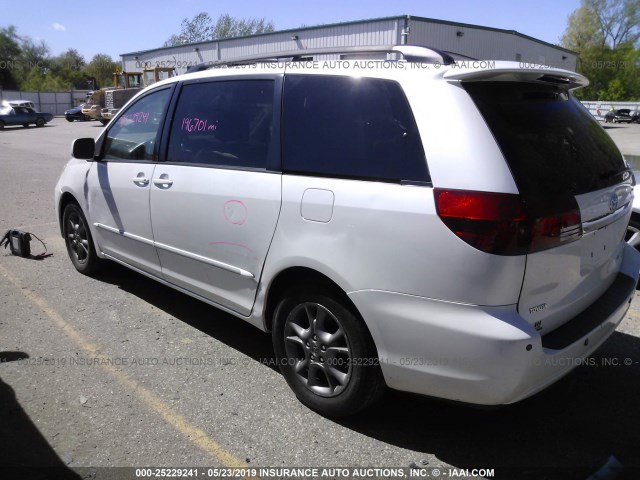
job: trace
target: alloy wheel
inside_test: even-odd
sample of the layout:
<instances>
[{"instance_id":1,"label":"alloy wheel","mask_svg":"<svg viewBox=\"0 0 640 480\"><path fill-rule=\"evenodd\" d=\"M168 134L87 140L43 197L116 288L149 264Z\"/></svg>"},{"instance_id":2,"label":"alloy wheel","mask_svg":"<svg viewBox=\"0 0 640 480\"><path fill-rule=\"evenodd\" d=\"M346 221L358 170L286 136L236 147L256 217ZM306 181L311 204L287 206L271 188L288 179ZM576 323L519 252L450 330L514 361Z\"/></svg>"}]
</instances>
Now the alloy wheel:
<instances>
[{"instance_id":1,"label":"alloy wheel","mask_svg":"<svg viewBox=\"0 0 640 480\"><path fill-rule=\"evenodd\" d=\"M339 319L325 307L317 303L311 302L305 302L296 306L287 317L284 329L285 350L287 358L294 370L299 381L307 388L316 394L325 397L333 397L338 395L348 386L352 369L352 358L350 345L344 328Z\"/></svg>"}]
</instances>

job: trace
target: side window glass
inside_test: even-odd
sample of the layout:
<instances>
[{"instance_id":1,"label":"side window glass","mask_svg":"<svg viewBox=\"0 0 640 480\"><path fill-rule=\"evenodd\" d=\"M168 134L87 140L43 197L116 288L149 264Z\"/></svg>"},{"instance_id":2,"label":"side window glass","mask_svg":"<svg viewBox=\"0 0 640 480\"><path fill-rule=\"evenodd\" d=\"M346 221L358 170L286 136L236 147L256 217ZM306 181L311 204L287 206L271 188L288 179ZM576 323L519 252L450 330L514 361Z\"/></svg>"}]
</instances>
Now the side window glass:
<instances>
[{"instance_id":1,"label":"side window glass","mask_svg":"<svg viewBox=\"0 0 640 480\"><path fill-rule=\"evenodd\" d=\"M283 147L284 169L288 172L366 179L400 181L430 181L422 145L411 109L401 88L397 82L382 79L329 76L313 76L291 75L285 78L283 117Z\"/></svg>"},{"instance_id":2,"label":"side window glass","mask_svg":"<svg viewBox=\"0 0 640 480\"><path fill-rule=\"evenodd\" d=\"M148 94L127 108L126 112L118 118L115 124L111 125L105 139L103 159L146 160L154 160L154 150L162 122L170 96L171 89L165 89Z\"/></svg>"},{"instance_id":3,"label":"side window glass","mask_svg":"<svg viewBox=\"0 0 640 480\"><path fill-rule=\"evenodd\" d=\"M272 137L274 82L270 80L241 80L188 84L183 87L174 116L170 135L167 161L195 164L248 168L266 168L269 147Z\"/></svg>"}]
</instances>

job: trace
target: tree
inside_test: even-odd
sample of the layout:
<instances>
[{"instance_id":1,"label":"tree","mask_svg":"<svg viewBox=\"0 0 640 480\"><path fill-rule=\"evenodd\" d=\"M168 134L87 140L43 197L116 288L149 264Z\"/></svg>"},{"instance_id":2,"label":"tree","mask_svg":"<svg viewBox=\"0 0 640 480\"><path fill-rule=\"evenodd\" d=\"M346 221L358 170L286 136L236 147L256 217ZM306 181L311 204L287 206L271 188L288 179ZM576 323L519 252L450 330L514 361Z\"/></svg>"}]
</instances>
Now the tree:
<instances>
[{"instance_id":1,"label":"tree","mask_svg":"<svg viewBox=\"0 0 640 480\"><path fill-rule=\"evenodd\" d=\"M638 78L640 73L639 50L636 46L640 37L640 0L582 0L582 5L569 16L568 24L562 39L562 45L579 53L577 71L590 79L590 86L575 92L578 98L597 100L631 100L640 98L640 82Z\"/></svg>"},{"instance_id":2,"label":"tree","mask_svg":"<svg viewBox=\"0 0 640 480\"><path fill-rule=\"evenodd\" d=\"M13 89L47 91L67 91L73 89L80 89L97 88L97 85L112 85L113 81L112 75L118 69L120 64L112 60L110 56L103 54L96 54L88 65L83 57L76 49L69 49L60 55L52 57L48 46L42 41L35 41L28 37L19 36L14 25L4 28L0 28L0 86L4 89ZM89 78L92 82L88 83Z\"/></svg>"},{"instance_id":3,"label":"tree","mask_svg":"<svg viewBox=\"0 0 640 480\"><path fill-rule=\"evenodd\" d=\"M40 89L33 86L42 83L39 79L45 78L48 72L48 59L50 51L48 47L44 41L37 42L28 37L21 37L20 50L21 51L19 65L16 71L16 75L20 89L24 90L29 89Z\"/></svg>"},{"instance_id":4,"label":"tree","mask_svg":"<svg viewBox=\"0 0 640 480\"><path fill-rule=\"evenodd\" d=\"M569 16L568 25L562 40L562 44L569 48L576 50L593 45L607 46L615 50L619 44L630 43L635 44L640 38L640 0L582 0L581 6Z\"/></svg>"},{"instance_id":5,"label":"tree","mask_svg":"<svg viewBox=\"0 0 640 480\"><path fill-rule=\"evenodd\" d=\"M190 21L186 16L182 21L180 34L171 36L165 43L164 46L174 46L188 43L192 43L210 40L212 38L213 22L209 14L205 12L201 12L193 17Z\"/></svg>"},{"instance_id":6,"label":"tree","mask_svg":"<svg viewBox=\"0 0 640 480\"><path fill-rule=\"evenodd\" d=\"M619 45L625 43L636 43L640 37L640 0L585 0L585 2L596 16L604 43L614 49Z\"/></svg>"},{"instance_id":7,"label":"tree","mask_svg":"<svg viewBox=\"0 0 640 480\"><path fill-rule=\"evenodd\" d=\"M85 76L85 81L87 81L87 77L93 77L97 81L98 85L104 87L113 85L113 73L120 68L120 64L114 61L109 55L103 54L96 54L85 68L83 72ZM84 87L93 89L97 87L93 83Z\"/></svg>"},{"instance_id":8,"label":"tree","mask_svg":"<svg viewBox=\"0 0 640 480\"><path fill-rule=\"evenodd\" d=\"M71 88L80 89L86 89L87 85L83 71L86 65L84 58L76 49L69 49L64 53L49 60L49 69L52 74L58 77Z\"/></svg>"},{"instance_id":9,"label":"tree","mask_svg":"<svg viewBox=\"0 0 640 480\"><path fill-rule=\"evenodd\" d=\"M32 91L68 91L70 87L69 83L57 75L50 73L49 69L45 68L33 68L27 71L26 77L22 81L20 85L21 90Z\"/></svg>"},{"instance_id":10,"label":"tree","mask_svg":"<svg viewBox=\"0 0 640 480\"><path fill-rule=\"evenodd\" d=\"M201 12L193 17L191 20L184 18L181 23L181 29L180 33L171 35L167 41L162 45L165 47L212 40L241 36L245 36L275 31L273 21L268 21L264 18L258 18L238 19L226 14L221 15L214 24L209 14L205 12Z\"/></svg>"},{"instance_id":11,"label":"tree","mask_svg":"<svg viewBox=\"0 0 640 480\"><path fill-rule=\"evenodd\" d=\"M213 39L218 39L252 35L257 34L266 33L274 31L274 25L272 21L267 21L264 17L260 18L236 19L227 14L223 14L218 19L213 29Z\"/></svg>"},{"instance_id":12,"label":"tree","mask_svg":"<svg viewBox=\"0 0 640 480\"><path fill-rule=\"evenodd\" d=\"M569 15L568 25L561 40L562 45L566 48L579 52L587 48L604 44L604 38L601 31L595 14L584 4Z\"/></svg>"},{"instance_id":13,"label":"tree","mask_svg":"<svg viewBox=\"0 0 640 480\"><path fill-rule=\"evenodd\" d=\"M15 74L16 65L19 61L20 53L20 38L17 34L15 26L8 26L10 27L0 29L0 87L7 89L13 89L17 88L18 84Z\"/></svg>"}]
</instances>

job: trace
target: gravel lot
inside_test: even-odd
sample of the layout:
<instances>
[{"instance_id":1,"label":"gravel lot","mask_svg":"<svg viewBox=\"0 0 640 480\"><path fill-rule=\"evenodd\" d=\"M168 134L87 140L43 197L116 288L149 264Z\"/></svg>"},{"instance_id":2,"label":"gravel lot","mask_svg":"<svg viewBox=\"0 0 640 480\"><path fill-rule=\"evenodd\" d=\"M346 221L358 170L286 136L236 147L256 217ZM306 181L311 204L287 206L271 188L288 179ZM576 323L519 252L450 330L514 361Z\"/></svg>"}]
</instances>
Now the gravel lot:
<instances>
[{"instance_id":1,"label":"gravel lot","mask_svg":"<svg viewBox=\"0 0 640 480\"><path fill-rule=\"evenodd\" d=\"M233 317L116 265L92 279L73 270L57 228L53 203L53 188L68 157L72 138L98 135L103 128L96 122L71 123L59 118L43 128L8 128L0 132L0 229L21 228L42 237L52 255L40 261L11 256L7 249L0 254L0 466L58 467L69 478L136 478L135 471L104 467L275 467L366 467L407 468L413 464L426 467L421 478L436 478L436 466L440 477L518 479L584 479L614 455L625 467L623 478L638 478L640 434L640 299L636 298L622 326L588 363L551 388L523 403L496 410L479 410L391 391L377 408L338 423L319 416L300 405L275 367L269 336ZM607 131L637 140L640 125L619 126ZM461 469L494 469L494 475L467 475ZM46 468L29 472L35 478L48 478ZM282 471L245 472L286 477ZM334 471L321 478L340 478L341 472ZM384 472L370 469L372 476L382 477ZM36 241L31 243L34 253L41 251ZM211 476L229 472L210 470ZM197 476L208 477L202 468Z\"/></svg>"}]
</instances>

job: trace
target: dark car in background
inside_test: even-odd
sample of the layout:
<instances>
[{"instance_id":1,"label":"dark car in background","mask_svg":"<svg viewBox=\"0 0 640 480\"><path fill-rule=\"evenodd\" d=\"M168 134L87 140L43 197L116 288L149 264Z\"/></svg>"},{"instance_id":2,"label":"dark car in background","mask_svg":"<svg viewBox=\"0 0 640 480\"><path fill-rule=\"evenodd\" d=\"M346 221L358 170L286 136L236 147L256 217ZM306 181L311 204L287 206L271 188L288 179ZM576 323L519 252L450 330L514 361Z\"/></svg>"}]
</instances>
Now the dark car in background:
<instances>
[{"instance_id":1,"label":"dark car in background","mask_svg":"<svg viewBox=\"0 0 640 480\"><path fill-rule=\"evenodd\" d=\"M42 127L53 119L53 115L50 113L39 112L29 107L2 107L0 110L0 129L2 129L6 126L17 125L21 125L27 128L30 124L34 124L38 127Z\"/></svg>"},{"instance_id":2,"label":"dark car in background","mask_svg":"<svg viewBox=\"0 0 640 480\"><path fill-rule=\"evenodd\" d=\"M66 120L70 122L76 121L82 121L93 120L86 115L82 114L82 109L85 105L84 103L65 111L65 116Z\"/></svg>"},{"instance_id":3,"label":"dark car in background","mask_svg":"<svg viewBox=\"0 0 640 480\"><path fill-rule=\"evenodd\" d=\"M604 117L605 123L632 123L632 118L630 109L618 109L613 111L607 112Z\"/></svg>"}]
</instances>

